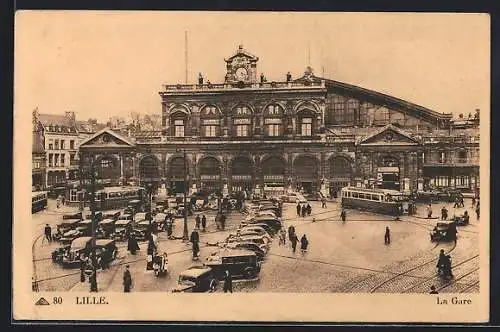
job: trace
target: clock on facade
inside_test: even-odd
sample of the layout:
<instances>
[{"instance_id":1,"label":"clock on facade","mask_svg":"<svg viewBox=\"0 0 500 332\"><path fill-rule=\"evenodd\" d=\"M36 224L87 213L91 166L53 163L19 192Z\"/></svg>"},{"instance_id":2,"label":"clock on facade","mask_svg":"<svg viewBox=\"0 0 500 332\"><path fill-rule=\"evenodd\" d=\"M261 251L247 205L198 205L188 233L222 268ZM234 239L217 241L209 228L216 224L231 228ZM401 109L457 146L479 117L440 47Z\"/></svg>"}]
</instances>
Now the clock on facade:
<instances>
[{"instance_id":1,"label":"clock on facade","mask_svg":"<svg viewBox=\"0 0 500 332\"><path fill-rule=\"evenodd\" d=\"M237 68L235 74L237 79L242 81L247 79L248 75L248 73L246 69L242 67L238 67L240 68Z\"/></svg>"}]
</instances>

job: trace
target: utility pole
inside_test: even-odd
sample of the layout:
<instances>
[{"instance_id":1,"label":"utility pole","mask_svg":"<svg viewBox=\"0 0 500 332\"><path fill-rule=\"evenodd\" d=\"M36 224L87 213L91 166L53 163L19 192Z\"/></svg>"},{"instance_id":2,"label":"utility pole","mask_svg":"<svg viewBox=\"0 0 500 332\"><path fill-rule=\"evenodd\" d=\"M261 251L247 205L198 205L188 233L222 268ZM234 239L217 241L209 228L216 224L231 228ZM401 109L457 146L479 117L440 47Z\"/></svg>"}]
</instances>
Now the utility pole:
<instances>
[{"instance_id":1,"label":"utility pole","mask_svg":"<svg viewBox=\"0 0 500 332\"><path fill-rule=\"evenodd\" d=\"M187 30L185 30L185 84L188 84L188 39Z\"/></svg>"},{"instance_id":2,"label":"utility pole","mask_svg":"<svg viewBox=\"0 0 500 332\"><path fill-rule=\"evenodd\" d=\"M188 233L187 218L188 211L187 202L187 194L188 186L187 171L188 173L187 167L186 152L187 151L183 150L184 170L184 212L183 210L184 218L183 241L188 241L189 239Z\"/></svg>"}]
</instances>

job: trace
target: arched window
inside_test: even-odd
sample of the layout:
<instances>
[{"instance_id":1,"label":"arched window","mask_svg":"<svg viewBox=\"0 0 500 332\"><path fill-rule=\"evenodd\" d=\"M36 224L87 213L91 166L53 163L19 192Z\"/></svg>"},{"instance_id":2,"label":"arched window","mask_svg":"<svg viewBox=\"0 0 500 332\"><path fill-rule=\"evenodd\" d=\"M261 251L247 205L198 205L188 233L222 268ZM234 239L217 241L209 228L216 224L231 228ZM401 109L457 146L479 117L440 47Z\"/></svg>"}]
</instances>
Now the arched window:
<instances>
[{"instance_id":1,"label":"arched window","mask_svg":"<svg viewBox=\"0 0 500 332\"><path fill-rule=\"evenodd\" d=\"M220 124L221 120L220 111L214 106L207 106L202 109L201 114L201 133L203 137L216 137L220 135Z\"/></svg>"},{"instance_id":2,"label":"arched window","mask_svg":"<svg viewBox=\"0 0 500 332\"><path fill-rule=\"evenodd\" d=\"M283 133L283 110L282 106L276 104L272 104L267 106L265 110L264 117L265 132L267 136L281 136Z\"/></svg>"},{"instance_id":3,"label":"arched window","mask_svg":"<svg viewBox=\"0 0 500 332\"><path fill-rule=\"evenodd\" d=\"M184 137L185 135L185 129L187 122L187 114L179 110L171 114L170 119L172 126L172 132L171 134L176 137Z\"/></svg>"},{"instance_id":4,"label":"arched window","mask_svg":"<svg viewBox=\"0 0 500 332\"><path fill-rule=\"evenodd\" d=\"M299 126L299 132L301 136L311 136L314 134L315 130L314 122L315 116L314 112L308 109L307 109L299 111L297 118Z\"/></svg>"},{"instance_id":5,"label":"arched window","mask_svg":"<svg viewBox=\"0 0 500 332\"><path fill-rule=\"evenodd\" d=\"M252 116L250 108L244 105L240 105L235 107L233 111L232 117L233 125L233 136L242 137L247 137L251 135L252 121Z\"/></svg>"}]
</instances>

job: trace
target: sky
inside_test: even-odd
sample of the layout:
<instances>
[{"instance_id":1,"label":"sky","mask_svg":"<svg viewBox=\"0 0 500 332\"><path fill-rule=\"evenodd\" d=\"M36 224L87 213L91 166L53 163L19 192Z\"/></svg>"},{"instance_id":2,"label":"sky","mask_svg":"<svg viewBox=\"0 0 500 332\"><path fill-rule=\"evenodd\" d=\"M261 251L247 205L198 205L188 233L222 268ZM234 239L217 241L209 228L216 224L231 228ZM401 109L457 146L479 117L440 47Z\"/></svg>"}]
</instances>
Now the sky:
<instances>
[{"instance_id":1,"label":"sky","mask_svg":"<svg viewBox=\"0 0 500 332\"><path fill-rule=\"evenodd\" d=\"M288 70L295 77L301 76L309 64L317 75L385 93L444 113L467 114L478 108L489 113L490 51L489 15L483 14L314 13L230 12L162 12L22 11L16 13L14 105L15 112L30 112L37 107L40 113L59 114L72 110L80 120L95 118L103 122L112 116L126 116L132 112L161 114L161 100L158 93L164 84L185 83L185 30L188 35L188 83L195 83L199 72L213 83L223 82L225 73L224 58L233 55L240 44L251 53L259 57L258 71L264 73L269 81L283 81Z\"/></svg>"}]
</instances>

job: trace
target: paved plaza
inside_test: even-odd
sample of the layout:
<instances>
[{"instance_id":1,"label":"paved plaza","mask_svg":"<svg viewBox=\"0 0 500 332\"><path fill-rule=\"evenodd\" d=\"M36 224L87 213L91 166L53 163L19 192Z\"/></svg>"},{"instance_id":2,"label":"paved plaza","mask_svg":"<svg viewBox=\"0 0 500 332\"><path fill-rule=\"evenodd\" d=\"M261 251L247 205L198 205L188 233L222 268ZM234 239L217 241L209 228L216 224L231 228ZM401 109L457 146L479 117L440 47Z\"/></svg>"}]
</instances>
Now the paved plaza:
<instances>
[{"instance_id":1,"label":"paved plaza","mask_svg":"<svg viewBox=\"0 0 500 332\"><path fill-rule=\"evenodd\" d=\"M398 221L394 217L347 209L347 223L340 222L340 207L337 202L329 201L326 208L321 208L321 202L310 202L313 214L304 218L296 216L295 204L284 203L283 220L285 229L294 224L299 239L305 233L309 241L308 253L293 252L289 244L279 245L277 237L273 242L264 263L258 280L234 282L234 292L404 292L427 293L431 284L439 287L442 292L475 292L479 290L478 273L478 222L471 206L471 201L466 199L465 208L453 209L452 204L444 203L435 204L433 209L436 216L443 205L448 207L450 214L461 214L467 209L471 215L471 225L458 228L458 242L437 244L430 241L429 233L438 219L424 219L425 205L418 205L417 217L402 216ZM146 270L146 242L140 243L141 250L134 256L127 251L126 242L118 242L119 254L108 270L98 272L97 276L99 291L123 292L122 277L125 265L129 264L133 280L133 292L145 292L150 291L169 292L176 284L179 273L193 265L199 265L217 248L208 245L225 239L229 233L234 232L244 216L238 212L229 213L225 231L217 231L214 221L215 212L207 212L207 233L200 232L201 258L199 262L192 262L191 245L180 240L169 240L165 233L160 233L158 253L167 252L169 274L165 277L155 277L153 271ZM33 215L33 249L35 274L40 291L89 291L89 282L81 282L79 269L64 269L52 262L50 254L60 244L43 242L42 234L46 222L53 227L62 220L62 214L77 210L65 206L57 209L54 201L49 200L48 208ZM447 284L435 276L435 261L441 248L452 255L455 274L455 282ZM174 235L182 237L183 219L175 219ZM391 232L391 244L384 244L384 233L387 226ZM194 226L194 215L187 220L190 233Z\"/></svg>"}]
</instances>

